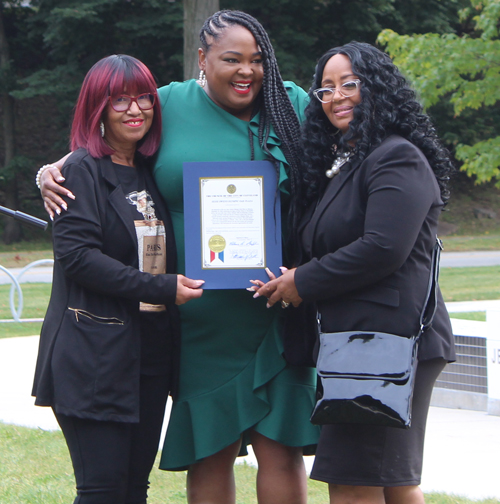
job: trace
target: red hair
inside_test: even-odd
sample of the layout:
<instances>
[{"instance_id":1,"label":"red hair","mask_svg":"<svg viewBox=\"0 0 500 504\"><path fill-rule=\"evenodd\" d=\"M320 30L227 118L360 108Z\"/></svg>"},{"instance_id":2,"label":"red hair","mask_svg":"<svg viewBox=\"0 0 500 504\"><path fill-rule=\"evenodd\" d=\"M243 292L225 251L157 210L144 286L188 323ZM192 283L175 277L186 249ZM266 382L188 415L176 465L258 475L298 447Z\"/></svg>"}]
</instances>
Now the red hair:
<instances>
[{"instance_id":1,"label":"red hair","mask_svg":"<svg viewBox=\"0 0 500 504\"><path fill-rule=\"evenodd\" d=\"M82 85L75 109L71 133L71 150L85 148L92 157L100 158L115 153L105 142L100 133L100 122L109 102L108 98L124 94L126 89L128 94L150 93L155 95L154 115L151 127L146 135L139 143L138 151L147 156L153 155L158 149L161 138L161 108L156 91L156 83L150 71L142 62L131 56L125 55L112 55L98 61L88 72Z\"/></svg>"}]
</instances>

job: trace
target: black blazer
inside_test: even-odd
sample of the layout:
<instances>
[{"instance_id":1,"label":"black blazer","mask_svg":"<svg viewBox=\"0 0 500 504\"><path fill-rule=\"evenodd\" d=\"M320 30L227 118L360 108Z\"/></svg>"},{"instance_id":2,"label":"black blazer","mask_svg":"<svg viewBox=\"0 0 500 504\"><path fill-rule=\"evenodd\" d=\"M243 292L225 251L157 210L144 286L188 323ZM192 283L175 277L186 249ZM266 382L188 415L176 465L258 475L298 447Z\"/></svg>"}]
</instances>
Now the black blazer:
<instances>
[{"instance_id":1,"label":"black blazer","mask_svg":"<svg viewBox=\"0 0 500 504\"><path fill-rule=\"evenodd\" d=\"M438 184L426 158L418 148L400 136L391 135L377 147L362 161L348 164L330 182L316 207L312 207L302 221L301 228L305 262L295 272L295 283L302 300L316 302L320 313L324 332L359 330L379 331L409 336L417 333L419 318L425 298L428 284L432 250L435 242L438 219L443 205ZM448 315L439 291L438 306L432 327L422 336L418 357L423 360L441 357L449 361L455 360L454 340Z\"/></svg>"},{"instance_id":2,"label":"black blazer","mask_svg":"<svg viewBox=\"0 0 500 504\"><path fill-rule=\"evenodd\" d=\"M173 332L176 367L178 360L180 326L175 302L177 283L175 242L169 214L148 170L145 175L147 187L153 198L157 215L165 223L167 247L167 274L153 275L138 271L137 239L131 211L109 157L94 159L83 149L78 149L66 162L62 171L66 181L65 186L76 195L76 201L68 200L68 210L55 217L53 230L55 263L51 297L41 333L33 390L37 405L52 406L58 413L90 419L135 422L139 420L140 341L139 301L167 305L169 326L164 329Z\"/></svg>"}]
</instances>

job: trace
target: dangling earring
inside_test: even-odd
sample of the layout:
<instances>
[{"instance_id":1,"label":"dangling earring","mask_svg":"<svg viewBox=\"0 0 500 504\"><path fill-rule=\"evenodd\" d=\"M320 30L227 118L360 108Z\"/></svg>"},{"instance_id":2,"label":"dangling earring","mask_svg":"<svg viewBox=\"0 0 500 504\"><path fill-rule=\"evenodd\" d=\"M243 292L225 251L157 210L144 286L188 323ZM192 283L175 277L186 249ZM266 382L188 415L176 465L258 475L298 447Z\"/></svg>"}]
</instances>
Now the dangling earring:
<instances>
[{"instance_id":1,"label":"dangling earring","mask_svg":"<svg viewBox=\"0 0 500 504\"><path fill-rule=\"evenodd\" d=\"M105 135L105 127L103 121L101 121L100 124L100 132L102 137L106 136Z\"/></svg>"},{"instance_id":2,"label":"dangling earring","mask_svg":"<svg viewBox=\"0 0 500 504\"><path fill-rule=\"evenodd\" d=\"M200 70L199 77L197 81L196 82L203 88L205 87L206 83L206 76L204 70Z\"/></svg>"}]
</instances>

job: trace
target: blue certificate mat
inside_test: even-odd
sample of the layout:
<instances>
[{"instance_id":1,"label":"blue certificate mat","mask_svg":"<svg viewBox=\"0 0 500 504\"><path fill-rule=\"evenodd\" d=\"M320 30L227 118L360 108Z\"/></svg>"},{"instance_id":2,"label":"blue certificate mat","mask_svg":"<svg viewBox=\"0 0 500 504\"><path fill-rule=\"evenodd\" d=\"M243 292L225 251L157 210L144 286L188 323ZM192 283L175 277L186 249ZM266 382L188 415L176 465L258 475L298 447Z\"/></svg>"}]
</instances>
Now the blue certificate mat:
<instances>
[{"instance_id":1,"label":"blue certificate mat","mask_svg":"<svg viewBox=\"0 0 500 504\"><path fill-rule=\"evenodd\" d=\"M277 174L274 165L268 161L183 163L185 247L186 277L205 280L204 289L234 289L250 287L250 279L270 280L265 270L266 266L278 276L282 260L280 195L277 189Z\"/></svg>"}]
</instances>

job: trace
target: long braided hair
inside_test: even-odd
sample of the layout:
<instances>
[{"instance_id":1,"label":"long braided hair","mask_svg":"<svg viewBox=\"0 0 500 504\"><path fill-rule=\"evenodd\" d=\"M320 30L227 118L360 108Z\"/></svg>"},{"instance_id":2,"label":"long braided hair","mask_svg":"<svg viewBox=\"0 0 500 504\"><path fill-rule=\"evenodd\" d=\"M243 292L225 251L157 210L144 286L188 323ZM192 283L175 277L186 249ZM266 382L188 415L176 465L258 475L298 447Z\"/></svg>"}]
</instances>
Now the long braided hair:
<instances>
[{"instance_id":1,"label":"long braided hair","mask_svg":"<svg viewBox=\"0 0 500 504\"><path fill-rule=\"evenodd\" d=\"M226 28L236 25L242 26L251 32L262 53L264 75L262 88L256 106L260 106L260 112L258 136L259 143L269 157L273 158L267 147L271 124L281 142L281 146L289 166L290 191L293 199L298 197L297 191L298 187L300 159L300 124L281 77L272 44L267 33L261 24L252 16L241 11L233 10L221 10L206 19L200 31L200 41L204 52L210 51L210 44L207 38L211 41L219 39ZM290 213L289 224L290 234L294 236L297 222ZM253 158L253 142L251 141L252 156Z\"/></svg>"}]
</instances>

